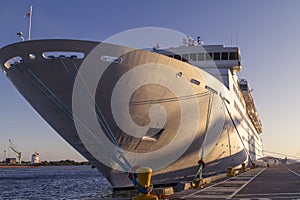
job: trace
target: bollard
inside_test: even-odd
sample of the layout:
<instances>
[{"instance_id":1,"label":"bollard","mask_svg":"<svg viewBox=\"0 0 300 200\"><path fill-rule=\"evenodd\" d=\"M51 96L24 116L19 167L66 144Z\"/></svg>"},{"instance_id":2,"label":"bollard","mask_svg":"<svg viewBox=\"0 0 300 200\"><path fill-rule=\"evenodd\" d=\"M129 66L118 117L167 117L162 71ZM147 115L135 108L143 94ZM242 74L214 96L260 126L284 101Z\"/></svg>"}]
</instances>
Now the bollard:
<instances>
[{"instance_id":1,"label":"bollard","mask_svg":"<svg viewBox=\"0 0 300 200\"><path fill-rule=\"evenodd\" d=\"M244 163L242 163L242 172L246 172L247 171L246 168L246 164Z\"/></svg>"},{"instance_id":2,"label":"bollard","mask_svg":"<svg viewBox=\"0 0 300 200\"><path fill-rule=\"evenodd\" d=\"M194 188L203 188L204 183L203 185L203 179L199 179L198 177L198 179L194 179L191 185L193 189Z\"/></svg>"},{"instance_id":3,"label":"bollard","mask_svg":"<svg viewBox=\"0 0 300 200\"><path fill-rule=\"evenodd\" d=\"M229 177L233 177L234 175L233 167L228 167L228 171L227 176Z\"/></svg>"},{"instance_id":4,"label":"bollard","mask_svg":"<svg viewBox=\"0 0 300 200\"><path fill-rule=\"evenodd\" d=\"M142 168L138 168L136 171L138 179L138 182L143 186L147 188L150 187L150 183L152 174L152 169L147 167L140 167ZM141 193L139 195L132 198L132 200L158 200L158 197L149 193L145 194Z\"/></svg>"}]
</instances>

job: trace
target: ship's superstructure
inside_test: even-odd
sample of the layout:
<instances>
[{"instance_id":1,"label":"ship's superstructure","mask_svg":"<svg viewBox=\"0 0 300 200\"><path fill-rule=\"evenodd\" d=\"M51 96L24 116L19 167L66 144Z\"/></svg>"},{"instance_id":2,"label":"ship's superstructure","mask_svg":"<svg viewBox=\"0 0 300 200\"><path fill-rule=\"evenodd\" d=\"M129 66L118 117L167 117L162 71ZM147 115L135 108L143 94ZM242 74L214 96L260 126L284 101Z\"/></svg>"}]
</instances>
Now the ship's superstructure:
<instances>
[{"instance_id":1,"label":"ship's superstructure","mask_svg":"<svg viewBox=\"0 0 300 200\"><path fill-rule=\"evenodd\" d=\"M31 160L31 164L40 164L41 163L40 159L39 154L40 153L36 152L32 154Z\"/></svg>"},{"instance_id":2,"label":"ship's superstructure","mask_svg":"<svg viewBox=\"0 0 300 200\"><path fill-rule=\"evenodd\" d=\"M126 166L145 166L153 168L153 184L172 183L192 178L198 170L198 159L205 161L207 167L203 170L204 176L226 171L229 166L235 167L243 163L250 163L263 156L260 135L262 128L248 82L244 79L239 79L237 75L242 68L239 48L219 45L210 45L196 44L190 39L181 46L172 48L149 51L116 45L94 42L70 40L46 40L28 41L7 46L0 50L0 61L3 72L32 106L64 139L101 171L114 187L132 186L125 172ZM95 120L88 117L93 116Z\"/></svg>"},{"instance_id":3,"label":"ship's superstructure","mask_svg":"<svg viewBox=\"0 0 300 200\"><path fill-rule=\"evenodd\" d=\"M189 38L179 47L160 50L155 49L156 52L163 54L169 57L177 59L186 62L203 70L210 74L221 82L229 90L227 95L229 95L226 102L232 102L234 106L230 109L233 114L235 123L240 131L246 135L242 137L242 142L248 145L249 155L255 160L262 157L262 146L259 134L262 133L262 125L251 93L251 89L246 79L239 79L237 74L242 70L240 49L237 47L225 47L222 45L204 45L202 40L197 46L194 41ZM248 139L255 137L254 141L249 143Z\"/></svg>"}]
</instances>

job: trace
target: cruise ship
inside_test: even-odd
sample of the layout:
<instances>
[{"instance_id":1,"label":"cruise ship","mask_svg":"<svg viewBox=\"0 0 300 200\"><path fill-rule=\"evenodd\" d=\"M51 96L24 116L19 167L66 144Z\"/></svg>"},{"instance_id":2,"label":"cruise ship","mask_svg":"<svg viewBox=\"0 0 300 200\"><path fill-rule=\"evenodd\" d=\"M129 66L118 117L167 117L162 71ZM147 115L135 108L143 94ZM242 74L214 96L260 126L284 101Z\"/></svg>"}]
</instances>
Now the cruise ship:
<instances>
[{"instance_id":1,"label":"cruise ship","mask_svg":"<svg viewBox=\"0 0 300 200\"><path fill-rule=\"evenodd\" d=\"M228 167L237 167L244 163L251 164L262 157L262 143L261 139L262 127L248 81L237 77L242 68L240 51L238 47L226 47L222 45L205 45L201 40L196 41L188 37L180 46L164 49L157 47L150 49L139 49L107 43L77 40L30 40L9 45L0 49L0 65L4 74L22 95L47 123L65 140L81 154L104 175L114 188L131 187L132 184L128 175L141 166L153 168L152 184L156 185L163 184L172 184L182 180L192 180L200 167L204 176L208 176L226 171Z\"/></svg>"}]
</instances>

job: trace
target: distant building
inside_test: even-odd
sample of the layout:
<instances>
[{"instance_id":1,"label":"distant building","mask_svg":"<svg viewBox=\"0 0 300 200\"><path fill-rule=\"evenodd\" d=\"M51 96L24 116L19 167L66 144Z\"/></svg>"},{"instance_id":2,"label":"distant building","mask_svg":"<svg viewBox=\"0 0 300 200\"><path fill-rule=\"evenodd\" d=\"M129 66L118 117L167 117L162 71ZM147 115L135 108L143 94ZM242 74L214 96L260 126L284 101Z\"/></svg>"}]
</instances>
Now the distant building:
<instances>
[{"instance_id":1,"label":"distant building","mask_svg":"<svg viewBox=\"0 0 300 200\"><path fill-rule=\"evenodd\" d=\"M268 156L267 157L263 157L262 160L267 163L268 166L278 166L282 164L282 160L279 158Z\"/></svg>"},{"instance_id":2,"label":"distant building","mask_svg":"<svg viewBox=\"0 0 300 200\"><path fill-rule=\"evenodd\" d=\"M6 164L13 165L17 164L16 163L16 158L6 158Z\"/></svg>"}]
</instances>

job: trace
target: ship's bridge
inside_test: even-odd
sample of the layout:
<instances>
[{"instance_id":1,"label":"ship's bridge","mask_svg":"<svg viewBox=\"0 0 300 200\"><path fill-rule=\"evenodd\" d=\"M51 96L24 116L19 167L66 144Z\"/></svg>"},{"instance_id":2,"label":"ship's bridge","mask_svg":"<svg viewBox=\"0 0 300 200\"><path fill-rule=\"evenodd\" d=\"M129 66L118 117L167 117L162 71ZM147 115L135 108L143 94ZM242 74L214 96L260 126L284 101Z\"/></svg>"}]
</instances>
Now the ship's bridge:
<instances>
[{"instance_id":1,"label":"ship's bridge","mask_svg":"<svg viewBox=\"0 0 300 200\"><path fill-rule=\"evenodd\" d=\"M189 63L204 70L212 75L222 82L223 84L229 88L228 71L229 69L233 73L241 71L242 68L241 63L241 56L240 51L238 47L225 47L222 45L185 45L177 47L160 50L161 49L155 49L155 52L161 54Z\"/></svg>"}]
</instances>

